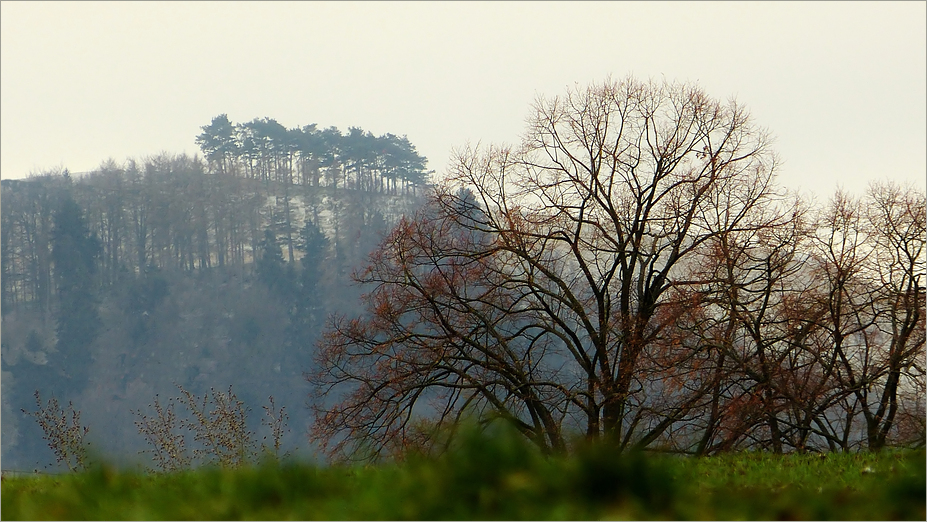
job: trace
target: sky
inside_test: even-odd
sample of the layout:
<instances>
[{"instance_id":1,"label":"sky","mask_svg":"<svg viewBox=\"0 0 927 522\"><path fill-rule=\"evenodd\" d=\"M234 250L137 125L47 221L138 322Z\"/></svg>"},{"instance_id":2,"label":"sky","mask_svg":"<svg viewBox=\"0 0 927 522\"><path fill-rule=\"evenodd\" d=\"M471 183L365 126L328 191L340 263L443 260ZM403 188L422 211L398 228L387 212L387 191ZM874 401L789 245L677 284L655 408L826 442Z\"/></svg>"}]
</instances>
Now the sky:
<instances>
[{"instance_id":1,"label":"sky","mask_svg":"<svg viewBox=\"0 0 927 522\"><path fill-rule=\"evenodd\" d=\"M774 149L783 160L778 178L782 186L827 199L839 188L861 195L871 180L892 180L925 189L927 182L927 3L923 2L325 2L0 2L0 7L0 177L8 180L65 166L72 172L92 171L109 157L119 162L161 153L199 153L194 138L217 115L224 113L236 124L268 116L289 128L315 123L321 128L358 126L375 134L407 135L438 176L445 172L453 149L472 143L518 143L533 102L541 95L549 97L611 77L695 82L717 100L737 99L776 139Z\"/></svg>"}]
</instances>

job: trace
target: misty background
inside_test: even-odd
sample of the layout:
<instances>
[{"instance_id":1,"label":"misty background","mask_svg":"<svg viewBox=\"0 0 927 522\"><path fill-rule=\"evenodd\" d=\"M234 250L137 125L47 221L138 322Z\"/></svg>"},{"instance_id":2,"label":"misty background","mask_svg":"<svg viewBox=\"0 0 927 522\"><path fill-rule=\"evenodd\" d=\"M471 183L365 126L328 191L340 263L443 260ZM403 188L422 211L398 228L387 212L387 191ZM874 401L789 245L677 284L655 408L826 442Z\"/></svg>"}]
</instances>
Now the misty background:
<instances>
[{"instance_id":1,"label":"misty background","mask_svg":"<svg viewBox=\"0 0 927 522\"><path fill-rule=\"evenodd\" d=\"M838 186L860 195L871 181L890 180L924 186L927 167L927 9L923 3L894 2L812 3L410 2L346 3L0 2L0 176L3 180L3 468L40 469L53 460L37 426L19 410L35 408L34 389L74 402L102 448L132 460L146 447L133 422L154 398L177 395L177 383L198 394L232 385L258 420L268 396L274 395L291 416L287 447L307 450L306 372L323 319L332 313L359 314L362 289L349 281L386 230L419 204L429 184L441 181L453 150L469 143L518 143L533 100L614 76L694 81L719 99L735 98L776 138L775 149L783 160L778 179L782 185L826 200ZM227 160L231 176L217 175L217 163L197 140L220 114L234 124L262 123L329 137L293 151L271 147ZM90 359L75 367L59 343L60 317L71 317L75 333L94 324ZM88 262L68 275L53 268L55 254ZM64 287L77 289L69 310L61 296ZM57 225L69 200L80 210Z\"/></svg>"}]
</instances>

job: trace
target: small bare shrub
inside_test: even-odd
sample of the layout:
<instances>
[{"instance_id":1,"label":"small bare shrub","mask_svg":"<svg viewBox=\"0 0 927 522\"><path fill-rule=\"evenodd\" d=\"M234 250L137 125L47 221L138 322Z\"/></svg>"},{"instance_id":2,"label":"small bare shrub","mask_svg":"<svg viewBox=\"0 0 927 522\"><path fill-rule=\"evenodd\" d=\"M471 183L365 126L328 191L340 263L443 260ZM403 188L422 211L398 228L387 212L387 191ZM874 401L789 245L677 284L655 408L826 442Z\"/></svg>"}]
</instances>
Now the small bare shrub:
<instances>
[{"instance_id":1,"label":"small bare shrub","mask_svg":"<svg viewBox=\"0 0 927 522\"><path fill-rule=\"evenodd\" d=\"M174 411L175 404L173 399L169 399L167 407L162 407L157 395L154 402L155 415L150 416L138 411L132 411L140 419L134 422L152 449L147 451L151 453L155 462L161 470L167 472L181 470L189 467L192 460L186 449L184 434L176 432L180 427Z\"/></svg>"},{"instance_id":2,"label":"small bare shrub","mask_svg":"<svg viewBox=\"0 0 927 522\"><path fill-rule=\"evenodd\" d=\"M21 409L24 414L34 417L44 432L43 437L53 451L59 464L64 463L70 471L86 469L89 463L87 435L90 429L80 425L80 411L74 409L73 404L69 401L67 408L62 408L53 395L43 407L39 391L37 389L34 394L37 405L37 411L31 412Z\"/></svg>"},{"instance_id":3,"label":"small bare shrub","mask_svg":"<svg viewBox=\"0 0 927 522\"><path fill-rule=\"evenodd\" d=\"M286 427L288 416L285 412L285 408L283 405L277 410L273 396L269 396L269 405L262 406L265 412L265 418L262 419L262 424L271 428L271 435L273 443L273 457L278 460L281 458L280 452L281 442L284 431L288 431ZM270 453L270 448L263 443L264 453ZM264 439L266 442L267 438L265 435Z\"/></svg>"},{"instance_id":4,"label":"small bare shrub","mask_svg":"<svg viewBox=\"0 0 927 522\"><path fill-rule=\"evenodd\" d=\"M238 467L252 460L257 456L255 434L247 429L247 414L251 411L237 397L229 386L227 393L211 389L201 397L177 385L181 393L180 397L168 399L167 407L160 404L158 396L150 407L155 413L133 412L138 418L135 424L152 449L148 450L159 470L167 472L189 468L194 462L216 464L225 467ZM288 417L284 407L277 407L273 397L269 396L269 406L264 406L265 416L261 425L269 427L272 446L262 444L263 453L279 460L283 435L287 430ZM184 432L193 433L193 440L189 444ZM178 402L183 408L178 414L174 411Z\"/></svg>"},{"instance_id":5,"label":"small bare shrub","mask_svg":"<svg viewBox=\"0 0 927 522\"><path fill-rule=\"evenodd\" d=\"M178 385L182 395L180 400L192 414L192 420L183 421L183 425L195 433L194 440L202 444L203 448L194 450L195 455L209 459L223 467L237 467L247 462L254 453L253 433L247 430L246 419L249 409L236 397L230 385L228 392L224 393L211 388L209 393L204 394L201 399Z\"/></svg>"}]
</instances>

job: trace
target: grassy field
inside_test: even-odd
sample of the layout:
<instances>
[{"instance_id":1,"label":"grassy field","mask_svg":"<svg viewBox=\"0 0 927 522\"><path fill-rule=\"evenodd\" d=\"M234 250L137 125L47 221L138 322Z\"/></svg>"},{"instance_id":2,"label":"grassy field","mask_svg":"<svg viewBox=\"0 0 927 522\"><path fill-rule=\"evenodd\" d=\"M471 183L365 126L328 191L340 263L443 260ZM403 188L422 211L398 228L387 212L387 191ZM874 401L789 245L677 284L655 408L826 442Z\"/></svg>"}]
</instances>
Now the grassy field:
<instances>
[{"instance_id":1,"label":"grassy field","mask_svg":"<svg viewBox=\"0 0 927 522\"><path fill-rule=\"evenodd\" d=\"M439 459L409 458L404 463L361 467L316 467L298 464L268 464L235 470L205 469L169 474L127 472L103 466L76 475L7 477L2 480L2 519L224 519L768 519L925 519L925 451L887 451L880 454L775 455L747 453L701 458L619 455L602 448L584 448L569 458L543 458L511 437L487 438L475 435L465 438L459 449Z\"/></svg>"}]
</instances>

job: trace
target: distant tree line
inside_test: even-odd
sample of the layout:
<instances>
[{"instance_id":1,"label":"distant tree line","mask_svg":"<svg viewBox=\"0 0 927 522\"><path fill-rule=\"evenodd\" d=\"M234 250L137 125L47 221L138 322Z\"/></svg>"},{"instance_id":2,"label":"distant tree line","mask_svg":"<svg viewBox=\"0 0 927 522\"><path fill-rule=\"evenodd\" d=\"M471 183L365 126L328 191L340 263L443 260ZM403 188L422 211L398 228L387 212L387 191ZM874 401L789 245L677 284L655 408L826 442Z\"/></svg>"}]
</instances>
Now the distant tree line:
<instances>
[{"instance_id":1,"label":"distant tree line","mask_svg":"<svg viewBox=\"0 0 927 522\"><path fill-rule=\"evenodd\" d=\"M94 280L105 287L127 272L138 274L150 266L188 271L230 265L239 267L252 262L267 229L272 229L285 248L287 262L294 262L300 247L300 228L307 220L316 223L325 215L337 257L349 255L351 238L347 232L383 219L381 211L368 205L373 193L363 189L340 192L333 183L324 190L310 185L300 189L277 181L257 185L247 178L224 176L196 157L162 154L139 162L131 159L121 166L109 159L96 171L75 181L67 172L44 174L24 180L4 180L2 193L3 311L21 303L47 310L54 293L55 264L51 256L55 217L66 199L78 205L71 209L71 219L77 218L76 209L97 245Z\"/></svg>"},{"instance_id":2,"label":"distant tree line","mask_svg":"<svg viewBox=\"0 0 927 522\"><path fill-rule=\"evenodd\" d=\"M316 149L281 148L269 119L236 126L231 145L245 143L241 149L220 149L229 154L221 160L204 140L203 149L211 159L164 153L120 164L107 159L95 171L77 176L62 168L20 180L3 180L0 219L2 267L4 462L13 462L42 450L32 426L17 420L35 390L81 404L86 418L114 435L117 447L130 448L134 438L129 410L178 384L200 393L234 384L251 403L261 403L270 394L294 406L304 402L302 373L311 365L311 348L326 316L333 310L353 308L360 290L351 288L349 277L392 223L418 206L427 174L424 160L406 139L388 135L378 139L356 130L344 137L334 127L325 131L327 142L313 142ZM381 147L369 156L360 155L360 146ZM296 411L292 420L305 424L306 412ZM315 165L321 170L317 180L308 174ZM221 117L204 128L204 138Z\"/></svg>"},{"instance_id":3,"label":"distant tree line","mask_svg":"<svg viewBox=\"0 0 927 522\"><path fill-rule=\"evenodd\" d=\"M224 113L212 119L195 140L216 173L298 185L341 187L367 191L391 193L406 192L427 183L426 161L404 135L400 137L390 133L376 136L358 127L350 127L346 135L335 127L320 129L314 124L288 129L272 118L257 118L247 123L233 124Z\"/></svg>"}]
</instances>

